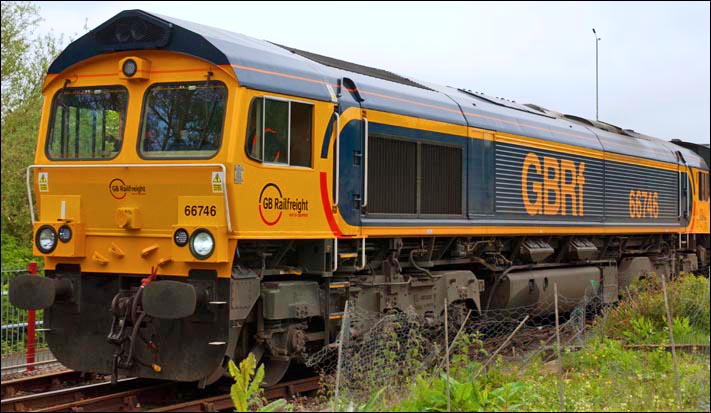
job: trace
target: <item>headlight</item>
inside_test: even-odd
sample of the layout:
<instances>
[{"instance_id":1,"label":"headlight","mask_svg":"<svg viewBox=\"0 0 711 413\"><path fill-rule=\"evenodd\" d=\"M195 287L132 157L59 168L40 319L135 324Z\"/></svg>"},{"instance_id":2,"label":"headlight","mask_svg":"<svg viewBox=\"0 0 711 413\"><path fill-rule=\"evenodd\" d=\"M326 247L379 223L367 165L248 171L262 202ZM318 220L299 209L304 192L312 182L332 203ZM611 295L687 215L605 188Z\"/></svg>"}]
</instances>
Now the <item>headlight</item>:
<instances>
[{"instance_id":1,"label":"headlight","mask_svg":"<svg viewBox=\"0 0 711 413\"><path fill-rule=\"evenodd\" d=\"M47 254L51 253L56 247L57 243L57 235L53 227L47 225L40 227L36 234L35 241L36 245L40 252Z\"/></svg>"},{"instance_id":2,"label":"headlight","mask_svg":"<svg viewBox=\"0 0 711 413\"><path fill-rule=\"evenodd\" d=\"M135 75L137 70L137 66L136 62L132 59L127 59L123 64L122 70L125 76L130 77L131 77Z\"/></svg>"},{"instance_id":3,"label":"headlight","mask_svg":"<svg viewBox=\"0 0 711 413\"><path fill-rule=\"evenodd\" d=\"M72 237L72 231L70 227L66 225L63 225L63 226L59 228L58 233L59 240L63 242L64 243L66 243L70 241Z\"/></svg>"},{"instance_id":4,"label":"headlight","mask_svg":"<svg viewBox=\"0 0 711 413\"><path fill-rule=\"evenodd\" d=\"M195 231L190 238L190 248L191 252L196 258L201 260L209 258L212 253L213 253L215 244L213 235L208 230L203 228Z\"/></svg>"}]
</instances>

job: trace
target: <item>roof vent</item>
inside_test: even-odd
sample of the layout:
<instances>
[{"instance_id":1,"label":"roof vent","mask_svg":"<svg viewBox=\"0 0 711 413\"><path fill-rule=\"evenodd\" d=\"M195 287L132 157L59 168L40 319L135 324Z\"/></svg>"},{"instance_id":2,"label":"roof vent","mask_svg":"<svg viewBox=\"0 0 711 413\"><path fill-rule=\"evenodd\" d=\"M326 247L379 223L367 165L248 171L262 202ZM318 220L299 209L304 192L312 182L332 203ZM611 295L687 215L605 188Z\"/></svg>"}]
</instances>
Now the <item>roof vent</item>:
<instances>
[{"instance_id":1,"label":"roof vent","mask_svg":"<svg viewBox=\"0 0 711 413\"><path fill-rule=\"evenodd\" d=\"M427 90L433 90L428 87L404 77L388 71L357 64L325 56L274 43L273 44L293 53L326 66L367 76Z\"/></svg>"}]
</instances>

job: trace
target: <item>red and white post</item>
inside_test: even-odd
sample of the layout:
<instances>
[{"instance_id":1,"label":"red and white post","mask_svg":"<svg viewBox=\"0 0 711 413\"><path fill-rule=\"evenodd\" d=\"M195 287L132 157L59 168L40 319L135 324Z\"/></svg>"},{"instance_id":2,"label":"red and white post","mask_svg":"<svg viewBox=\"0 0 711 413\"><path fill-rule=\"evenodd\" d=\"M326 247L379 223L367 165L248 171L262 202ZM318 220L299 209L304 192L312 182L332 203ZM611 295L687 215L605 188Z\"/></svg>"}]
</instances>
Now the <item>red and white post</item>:
<instances>
[{"instance_id":1,"label":"red and white post","mask_svg":"<svg viewBox=\"0 0 711 413\"><path fill-rule=\"evenodd\" d=\"M35 339L36 331L35 332L36 324L36 315L35 310L28 310L27 326L26 357L26 362L27 364L26 371L30 372L34 370L34 366L36 350L36 343ZM37 275L37 262L30 262L28 266L28 273L31 275Z\"/></svg>"}]
</instances>

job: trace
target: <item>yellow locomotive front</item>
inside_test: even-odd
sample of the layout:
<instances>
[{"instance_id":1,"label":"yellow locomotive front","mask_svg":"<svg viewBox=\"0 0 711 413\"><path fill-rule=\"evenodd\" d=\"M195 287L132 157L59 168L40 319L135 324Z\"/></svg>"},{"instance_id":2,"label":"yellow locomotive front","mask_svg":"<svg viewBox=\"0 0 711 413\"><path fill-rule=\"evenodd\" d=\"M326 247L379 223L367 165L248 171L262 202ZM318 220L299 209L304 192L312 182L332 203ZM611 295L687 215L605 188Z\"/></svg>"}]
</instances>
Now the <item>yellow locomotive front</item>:
<instances>
[{"instance_id":1,"label":"yellow locomotive front","mask_svg":"<svg viewBox=\"0 0 711 413\"><path fill-rule=\"evenodd\" d=\"M234 74L197 58L159 51L134 51L104 54L82 62L47 78L44 90L45 101L35 163L28 170L28 195L36 201L38 215L33 217L35 254L44 258L47 277L25 277L14 285L13 298L27 308L46 308L47 339L54 354L65 365L76 370L115 373L122 369L136 375L185 380L204 379L220 367L228 340L229 285L218 280L218 275L229 278L237 240L229 235L234 230L226 184L230 136L235 136L235 116L238 87ZM83 353L76 348L93 349Z\"/></svg>"},{"instance_id":2,"label":"yellow locomotive front","mask_svg":"<svg viewBox=\"0 0 711 413\"><path fill-rule=\"evenodd\" d=\"M45 269L55 270L57 265L78 264L84 272L147 274L156 266L165 274L187 276L190 269L210 269L228 275L235 242L227 237L232 231L229 200L225 183L228 160L229 137L235 135L234 113L237 89L234 75L198 59L153 51L140 53L117 53L94 58L49 79L45 87L45 102L35 164L28 171L28 183L34 186L39 214L34 220L35 254L45 257Z\"/></svg>"}]
</instances>

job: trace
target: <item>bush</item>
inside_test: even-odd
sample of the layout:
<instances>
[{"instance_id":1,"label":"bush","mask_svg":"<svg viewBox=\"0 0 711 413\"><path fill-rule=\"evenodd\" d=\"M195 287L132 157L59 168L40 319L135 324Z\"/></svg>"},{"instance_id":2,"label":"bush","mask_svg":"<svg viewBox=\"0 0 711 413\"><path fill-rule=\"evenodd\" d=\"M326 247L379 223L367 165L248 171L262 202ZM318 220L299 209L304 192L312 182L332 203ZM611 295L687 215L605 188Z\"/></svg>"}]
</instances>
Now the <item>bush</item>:
<instances>
[{"instance_id":1,"label":"bush","mask_svg":"<svg viewBox=\"0 0 711 413\"><path fill-rule=\"evenodd\" d=\"M598 316L578 352L568 347L562 352L564 409L574 411L669 411L678 409L672 355L665 347L639 349L626 346L632 344L663 344L668 342L669 336L663 293L658 278L636 282L625 293L625 300ZM449 375L441 373L441 369L415 376L413 381L399 380L384 390L390 411L445 411L449 404L452 411L560 411L557 361L543 362L543 351L524 362L520 359L504 362L501 356L478 377L482 365L474 359L487 357L479 334L463 334L453 347ZM667 285L670 308L673 315L673 329L676 342L709 345L709 281L705 278L690 275L678 278ZM709 354L676 351L683 410L709 410Z\"/></svg>"},{"instance_id":2,"label":"bush","mask_svg":"<svg viewBox=\"0 0 711 413\"><path fill-rule=\"evenodd\" d=\"M624 292L624 300L618 306L608 309L602 316L596 319L593 330L598 336L614 338L629 344L667 344L669 340L668 325L665 303L660 279L657 277L638 281L632 284L628 290ZM699 344L708 343L711 332L710 320L709 279L699 276L687 275L674 280L667 285L667 294L673 321L675 343Z\"/></svg>"}]
</instances>

